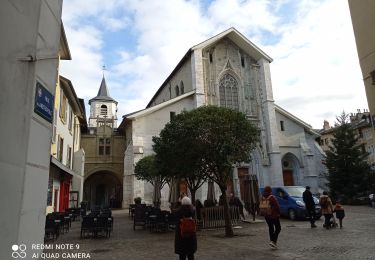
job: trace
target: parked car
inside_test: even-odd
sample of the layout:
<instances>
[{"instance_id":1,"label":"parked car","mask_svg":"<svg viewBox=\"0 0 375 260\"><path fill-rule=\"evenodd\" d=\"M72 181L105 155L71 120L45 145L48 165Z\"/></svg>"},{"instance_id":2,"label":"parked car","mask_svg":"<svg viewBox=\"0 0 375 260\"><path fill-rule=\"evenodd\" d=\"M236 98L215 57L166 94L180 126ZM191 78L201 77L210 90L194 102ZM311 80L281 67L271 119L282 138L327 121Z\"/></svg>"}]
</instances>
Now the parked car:
<instances>
[{"instance_id":1,"label":"parked car","mask_svg":"<svg viewBox=\"0 0 375 260\"><path fill-rule=\"evenodd\" d=\"M375 194L369 194L368 198L369 202L369 205L374 208L375 208Z\"/></svg>"},{"instance_id":2,"label":"parked car","mask_svg":"<svg viewBox=\"0 0 375 260\"><path fill-rule=\"evenodd\" d=\"M305 204L303 201L302 195L306 188L302 186L285 186L281 187L272 187L272 193L277 199L280 206L281 215L287 217L288 217L292 220L301 219L306 219L308 216L306 211ZM319 204L319 200L317 197L313 196L315 204L316 219L319 219L321 216L321 208ZM259 190L263 193L264 187Z\"/></svg>"}]
</instances>

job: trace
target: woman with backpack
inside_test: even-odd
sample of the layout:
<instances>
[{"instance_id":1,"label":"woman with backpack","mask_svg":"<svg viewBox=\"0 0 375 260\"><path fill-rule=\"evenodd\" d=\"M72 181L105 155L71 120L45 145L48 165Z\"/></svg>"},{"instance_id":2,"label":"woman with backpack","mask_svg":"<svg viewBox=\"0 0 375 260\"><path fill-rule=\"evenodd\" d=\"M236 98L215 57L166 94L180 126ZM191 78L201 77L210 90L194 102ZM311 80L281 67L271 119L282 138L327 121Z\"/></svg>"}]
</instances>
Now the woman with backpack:
<instances>
[{"instance_id":1,"label":"woman with backpack","mask_svg":"<svg viewBox=\"0 0 375 260\"><path fill-rule=\"evenodd\" d=\"M270 186L266 186L264 189L260 203L260 213L264 216L269 229L269 234L270 242L269 244L272 249L277 249L277 242L278 236L281 230L280 217L280 208L277 200L272 194L272 189Z\"/></svg>"},{"instance_id":2,"label":"woman with backpack","mask_svg":"<svg viewBox=\"0 0 375 260\"><path fill-rule=\"evenodd\" d=\"M182 260L188 259L189 260L194 260L194 254L197 249L197 240L195 231L196 227L195 218L194 220L195 211L190 199L186 196L181 199L181 207L176 210L175 213L177 217L178 221L176 224L175 235L175 253L179 255L179 259Z\"/></svg>"},{"instance_id":3,"label":"woman with backpack","mask_svg":"<svg viewBox=\"0 0 375 260\"><path fill-rule=\"evenodd\" d=\"M321 208L322 216L323 214L325 218L325 222L323 226L327 229L329 229L331 225L330 226L330 221L333 216L333 205L331 200L329 196L328 197L328 192L324 191L322 196L321 196L319 201Z\"/></svg>"}]
</instances>

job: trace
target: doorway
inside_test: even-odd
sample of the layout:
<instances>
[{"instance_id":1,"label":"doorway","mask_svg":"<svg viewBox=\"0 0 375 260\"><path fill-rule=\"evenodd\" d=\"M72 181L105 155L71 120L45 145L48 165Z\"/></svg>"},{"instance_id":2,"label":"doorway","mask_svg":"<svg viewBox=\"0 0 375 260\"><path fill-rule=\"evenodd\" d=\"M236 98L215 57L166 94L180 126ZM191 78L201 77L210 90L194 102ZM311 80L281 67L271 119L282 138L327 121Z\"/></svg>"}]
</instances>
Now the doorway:
<instances>
[{"instance_id":1,"label":"doorway","mask_svg":"<svg viewBox=\"0 0 375 260\"><path fill-rule=\"evenodd\" d=\"M291 170L283 170L283 176L284 186L294 186L293 171Z\"/></svg>"},{"instance_id":2,"label":"doorway","mask_svg":"<svg viewBox=\"0 0 375 260\"><path fill-rule=\"evenodd\" d=\"M58 189L54 189L53 196L53 211L56 212L58 211L58 200L59 196L58 195L59 191Z\"/></svg>"},{"instance_id":3,"label":"doorway","mask_svg":"<svg viewBox=\"0 0 375 260\"><path fill-rule=\"evenodd\" d=\"M103 184L99 184L98 186L97 184L96 190L96 194L95 198L96 196L95 205L97 206L104 207L105 205L105 185Z\"/></svg>"},{"instance_id":4,"label":"doorway","mask_svg":"<svg viewBox=\"0 0 375 260\"><path fill-rule=\"evenodd\" d=\"M241 200L244 200L245 192L245 181L249 175L249 169L247 168L238 168L238 174L240 189L240 196Z\"/></svg>"}]
</instances>

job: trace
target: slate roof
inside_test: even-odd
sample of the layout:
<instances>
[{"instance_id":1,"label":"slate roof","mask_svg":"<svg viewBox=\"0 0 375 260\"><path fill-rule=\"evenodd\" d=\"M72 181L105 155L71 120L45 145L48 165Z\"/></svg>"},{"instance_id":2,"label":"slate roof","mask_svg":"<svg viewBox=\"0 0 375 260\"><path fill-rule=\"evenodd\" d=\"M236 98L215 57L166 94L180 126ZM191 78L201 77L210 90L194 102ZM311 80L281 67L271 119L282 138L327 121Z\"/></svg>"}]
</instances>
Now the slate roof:
<instances>
[{"instance_id":1,"label":"slate roof","mask_svg":"<svg viewBox=\"0 0 375 260\"><path fill-rule=\"evenodd\" d=\"M97 96L89 100L89 104L94 101L109 101L113 102L117 104L119 102L115 101L112 97L110 97L106 82L104 77L104 75L98 92Z\"/></svg>"}]
</instances>

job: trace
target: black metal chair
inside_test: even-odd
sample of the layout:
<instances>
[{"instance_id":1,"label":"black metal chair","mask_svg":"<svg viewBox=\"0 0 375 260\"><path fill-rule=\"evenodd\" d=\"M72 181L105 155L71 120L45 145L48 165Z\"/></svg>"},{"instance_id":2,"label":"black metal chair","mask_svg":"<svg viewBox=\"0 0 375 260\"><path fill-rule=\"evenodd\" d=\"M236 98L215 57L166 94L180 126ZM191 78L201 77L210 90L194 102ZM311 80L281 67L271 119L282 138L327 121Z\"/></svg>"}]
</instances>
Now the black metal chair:
<instances>
[{"instance_id":1,"label":"black metal chair","mask_svg":"<svg viewBox=\"0 0 375 260\"><path fill-rule=\"evenodd\" d=\"M59 234L59 227L55 222L54 218L48 217L46 217L45 230L45 240L49 239L53 239L53 240L58 238Z\"/></svg>"},{"instance_id":2,"label":"black metal chair","mask_svg":"<svg viewBox=\"0 0 375 260\"><path fill-rule=\"evenodd\" d=\"M94 221L95 225L94 232L94 236L96 237L101 236L110 237L111 228L108 222L108 216L98 216L95 222L95 218Z\"/></svg>"},{"instance_id":3,"label":"black metal chair","mask_svg":"<svg viewBox=\"0 0 375 260\"><path fill-rule=\"evenodd\" d=\"M175 229L177 224L179 220L175 213L173 213L173 212L169 214L168 217L167 221L168 225L168 229L170 230L174 230Z\"/></svg>"},{"instance_id":4,"label":"black metal chair","mask_svg":"<svg viewBox=\"0 0 375 260\"><path fill-rule=\"evenodd\" d=\"M156 231L159 232L167 232L169 229L169 224L168 222L169 216L172 214L168 211L161 211L158 215L156 222Z\"/></svg>"},{"instance_id":5,"label":"black metal chair","mask_svg":"<svg viewBox=\"0 0 375 260\"><path fill-rule=\"evenodd\" d=\"M129 207L129 215L132 219L134 216L134 212L136 205L134 204L130 204Z\"/></svg>"},{"instance_id":6,"label":"black metal chair","mask_svg":"<svg viewBox=\"0 0 375 260\"><path fill-rule=\"evenodd\" d=\"M81 227L80 239L81 238L85 238L87 234L93 236L94 236L95 230L95 226L94 217L87 216L82 218Z\"/></svg>"},{"instance_id":7,"label":"black metal chair","mask_svg":"<svg viewBox=\"0 0 375 260\"><path fill-rule=\"evenodd\" d=\"M133 226L133 230L135 230L135 227L138 226L142 226L144 229L146 225L146 212L145 208L141 207L136 207L134 211Z\"/></svg>"}]
</instances>

